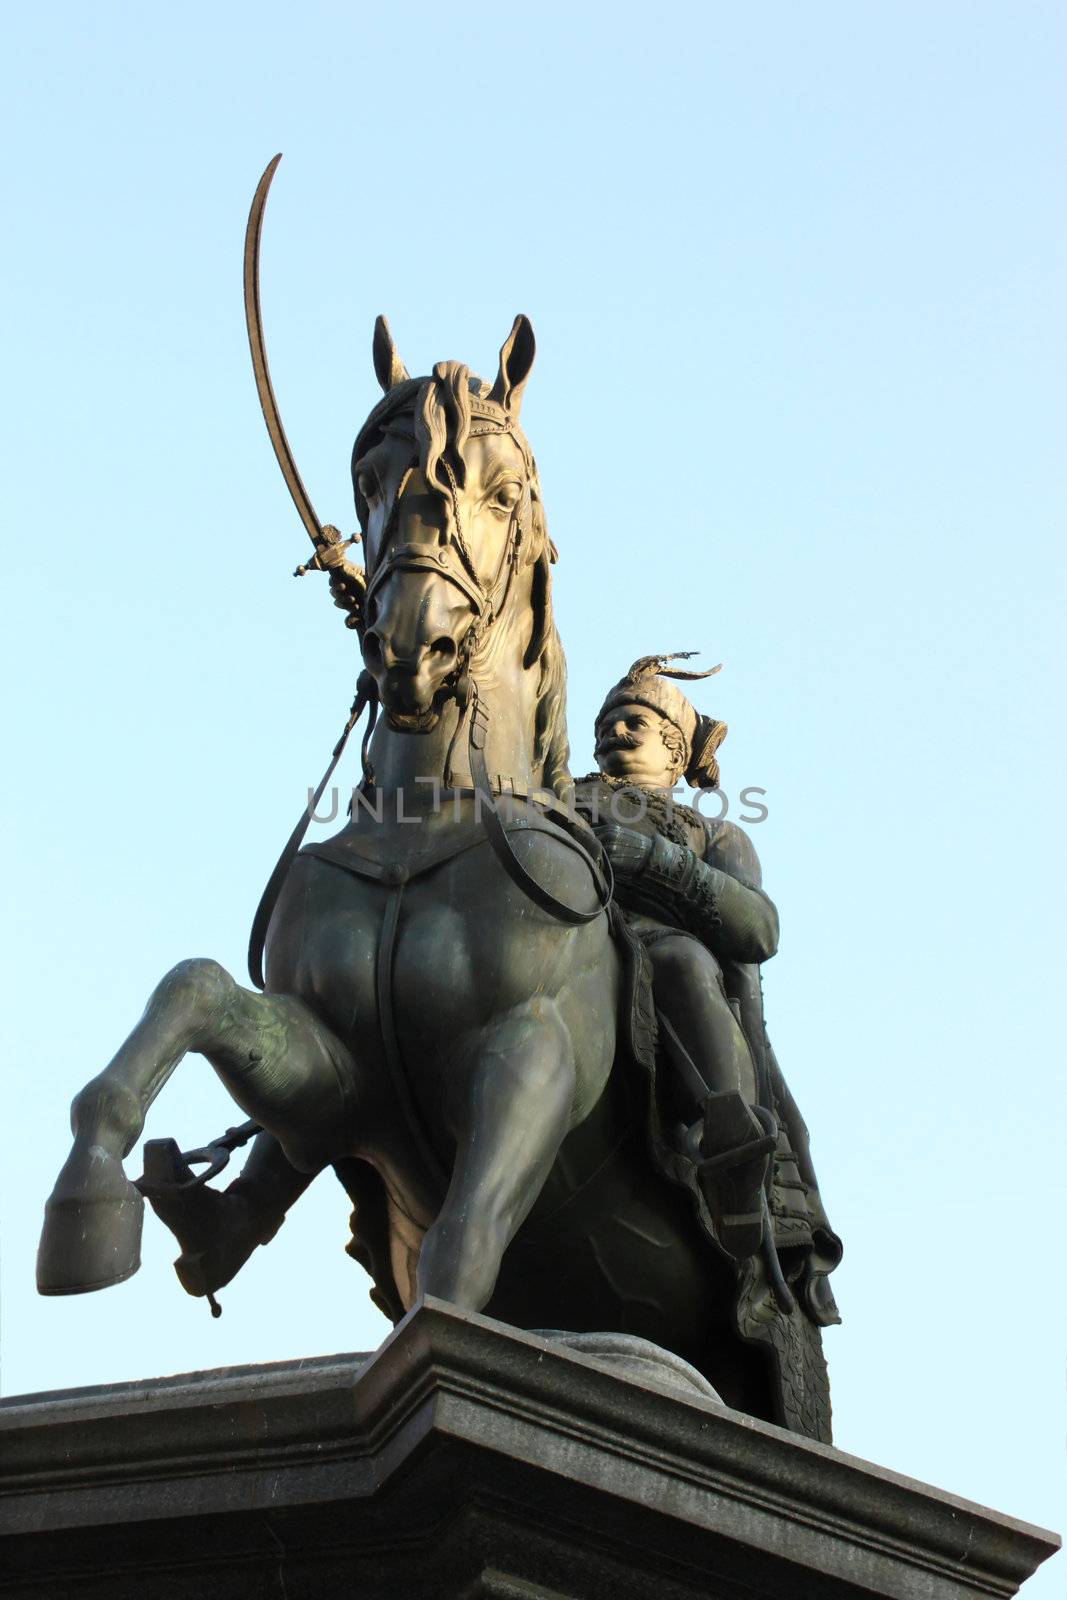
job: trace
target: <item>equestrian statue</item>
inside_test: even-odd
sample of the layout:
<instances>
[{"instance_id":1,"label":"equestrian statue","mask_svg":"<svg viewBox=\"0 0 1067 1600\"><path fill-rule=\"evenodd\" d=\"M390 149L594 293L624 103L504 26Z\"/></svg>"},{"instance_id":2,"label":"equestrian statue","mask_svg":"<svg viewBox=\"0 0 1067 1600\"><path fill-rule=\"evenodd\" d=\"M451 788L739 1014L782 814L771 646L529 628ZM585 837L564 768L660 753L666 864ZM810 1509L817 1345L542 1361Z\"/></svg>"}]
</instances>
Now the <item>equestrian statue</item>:
<instances>
[{"instance_id":1,"label":"equestrian statue","mask_svg":"<svg viewBox=\"0 0 1067 1600\"><path fill-rule=\"evenodd\" d=\"M373 366L383 393L357 434L351 467L363 565L334 526L320 524L285 439L267 365L259 303L259 239L276 157L257 188L245 242L245 302L256 381L275 452L316 551L305 569L323 570L363 654L354 702L331 764L273 872L252 927L249 988L211 959L184 960L163 978L116 1057L73 1100L73 1146L47 1204L37 1269L43 1295L82 1293L122 1281L138 1269L145 1197L178 1239L181 1284L211 1303L319 1173L332 1167L353 1201L350 1253L370 1273L374 1303L397 1322L425 1295L526 1328L638 1336L691 1363L729 1406L829 1442L831 1412L820 1330L838 1318L827 1278L841 1255L820 1200L805 1129L765 1033L759 965L775 953L779 925L746 834L673 801L679 780L714 789L725 725L697 712L677 683L707 677L659 655L641 658L607 694L595 728L597 771L575 782L569 766L565 660L553 617L550 542L535 459L519 420L536 347L529 320L517 316L490 385L453 360L410 378L383 318L374 325ZM139 1181L123 1170L155 1098L188 1053L205 1055L248 1120L202 1150L183 1154L169 1138L148 1142ZM302 840L350 733L363 717L362 776L344 829L321 843ZM232 1150L251 1140L243 1170L226 1190L211 1186Z\"/></svg>"}]
</instances>

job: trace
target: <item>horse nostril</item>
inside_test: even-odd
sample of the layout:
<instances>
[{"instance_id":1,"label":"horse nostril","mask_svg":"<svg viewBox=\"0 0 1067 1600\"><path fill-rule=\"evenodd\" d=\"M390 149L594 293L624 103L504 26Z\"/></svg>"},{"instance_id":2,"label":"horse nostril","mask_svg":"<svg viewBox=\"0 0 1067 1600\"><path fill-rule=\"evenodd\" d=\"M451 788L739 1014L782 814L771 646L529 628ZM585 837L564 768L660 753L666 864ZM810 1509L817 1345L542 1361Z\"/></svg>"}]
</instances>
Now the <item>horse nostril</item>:
<instances>
[{"instance_id":1,"label":"horse nostril","mask_svg":"<svg viewBox=\"0 0 1067 1600\"><path fill-rule=\"evenodd\" d=\"M430 645L430 653L440 658L446 662L451 662L456 658L457 648L453 639L447 636L440 636Z\"/></svg>"},{"instance_id":2,"label":"horse nostril","mask_svg":"<svg viewBox=\"0 0 1067 1600\"><path fill-rule=\"evenodd\" d=\"M363 651L364 661L367 667L372 673L381 669L384 664L384 653L380 639L375 631L371 630L365 633L363 643Z\"/></svg>"}]
</instances>

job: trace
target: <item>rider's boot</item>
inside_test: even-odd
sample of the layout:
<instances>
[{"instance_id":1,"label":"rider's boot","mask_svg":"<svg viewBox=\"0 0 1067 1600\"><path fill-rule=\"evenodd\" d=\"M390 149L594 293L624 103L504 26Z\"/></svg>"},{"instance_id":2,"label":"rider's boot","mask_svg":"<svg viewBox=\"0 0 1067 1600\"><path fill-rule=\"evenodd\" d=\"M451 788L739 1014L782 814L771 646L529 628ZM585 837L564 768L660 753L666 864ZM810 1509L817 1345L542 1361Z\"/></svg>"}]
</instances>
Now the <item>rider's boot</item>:
<instances>
[{"instance_id":1,"label":"rider's boot","mask_svg":"<svg viewBox=\"0 0 1067 1600\"><path fill-rule=\"evenodd\" d=\"M763 1241L765 1209L764 1191L770 1162L777 1140L777 1131L767 1113L766 1124L738 1091L730 1090L709 1094L703 1106L703 1120L689 1133L696 1146L697 1180L712 1212L720 1244L734 1259L743 1260L757 1253Z\"/></svg>"},{"instance_id":2,"label":"rider's boot","mask_svg":"<svg viewBox=\"0 0 1067 1600\"><path fill-rule=\"evenodd\" d=\"M241 1176L223 1192L194 1182L194 1174L173 1138L147 1142L144 1148L144 1174L137 1184L157 1215L177 1238L183 1252L174 1263L178 1278L189 1295L207 1296L229 1283L258 1246L273 1238L285 1217L285 1208L271 1203L271 1198Z\"/></svg>"}]
</instances>

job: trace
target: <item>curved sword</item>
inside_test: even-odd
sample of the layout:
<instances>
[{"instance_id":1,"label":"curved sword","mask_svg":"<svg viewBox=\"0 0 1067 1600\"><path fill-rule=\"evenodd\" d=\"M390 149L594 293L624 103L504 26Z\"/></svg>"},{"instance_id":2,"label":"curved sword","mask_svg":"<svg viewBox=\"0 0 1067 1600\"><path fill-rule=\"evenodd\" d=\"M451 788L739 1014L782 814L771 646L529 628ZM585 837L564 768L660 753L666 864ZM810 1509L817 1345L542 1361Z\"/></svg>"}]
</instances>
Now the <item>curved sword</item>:
<instances>
[{"instance_id":1,"label":"curved sword","mask_svg":"<svg viewBox=\"0 0 1067 1600\"><path fill-rule=\"evenodd\" d=\"M317 552L333 543L318 518L296 465L281 419L269 369L262 324L259 276L260 244L264 211L271 183L282 157L280 152L269 163L260 180L251 205L246 231L244 251L244 300L247 330L256 384L263 415L276 457L296 508ZM337 530L330 528L330 532L340 539Z\"/></svg>"}]
</instances>

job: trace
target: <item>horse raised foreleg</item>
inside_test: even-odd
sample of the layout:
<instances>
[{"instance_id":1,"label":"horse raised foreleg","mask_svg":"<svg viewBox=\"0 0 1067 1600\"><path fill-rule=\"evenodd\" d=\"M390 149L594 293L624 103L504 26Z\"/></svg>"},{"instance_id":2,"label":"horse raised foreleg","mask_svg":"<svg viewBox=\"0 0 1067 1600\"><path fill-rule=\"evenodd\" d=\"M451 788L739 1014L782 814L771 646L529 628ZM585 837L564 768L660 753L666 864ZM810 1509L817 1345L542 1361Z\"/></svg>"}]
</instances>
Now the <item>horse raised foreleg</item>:
<instances>
[{"instance_id":1,"label":"horse raised foreleg","mask_svg":"<svg viewBox=\"0 0 1067 1600\"><path fill-rule=\"evenodd\" d=\"M280 1122L293 1127L299 1144L286 1152L299 1168L312 1173L322 1162L315 1153L316 1140L326 1129L336 1134L348 1119L342 1084L354 1081L345 1048L302 1001L285 995L262 995L240 988L222 967L210 960L192 960L175 967L154 990L142 1018L107 1068L80 1091L72 1106L73 1147L48 1203L38 1260L38 1288L45 1294L79 1293L121 1281L137 1270L143 1209L142 1197L125 1176L121 1163L141 1134L147 1110L185 1053L204 1053L246 1113L269 1125Z\"/></svg>"},{"instance_id":2,"label":"horse raised foreleg","mask_svg":"<svg viewBox=\"0 0 1067 1600\"><path fill-rule=\"evenodd\" d=\"M539 1194L570 1125L576 1083L571 1039L552 1000L539 998L513 1010L481 1033L471 1047L474 1057L455 1132L457 1147L454 1171L444 1204L423 1242L416 1280L418 1293L442 1298L468 1310L481 1310L493 1293L504 1252Z\"/></svg>"}]
</instances>

